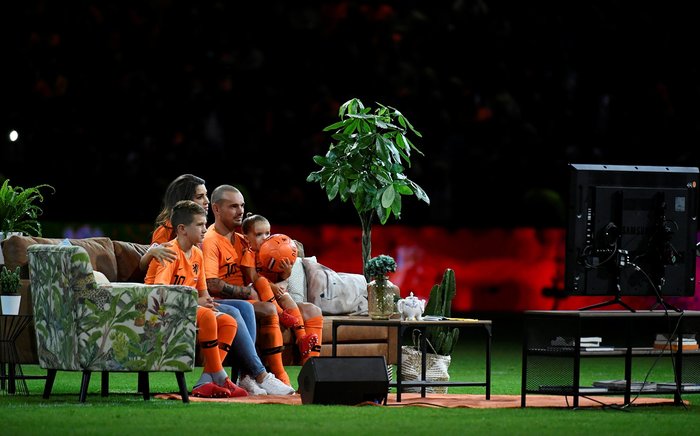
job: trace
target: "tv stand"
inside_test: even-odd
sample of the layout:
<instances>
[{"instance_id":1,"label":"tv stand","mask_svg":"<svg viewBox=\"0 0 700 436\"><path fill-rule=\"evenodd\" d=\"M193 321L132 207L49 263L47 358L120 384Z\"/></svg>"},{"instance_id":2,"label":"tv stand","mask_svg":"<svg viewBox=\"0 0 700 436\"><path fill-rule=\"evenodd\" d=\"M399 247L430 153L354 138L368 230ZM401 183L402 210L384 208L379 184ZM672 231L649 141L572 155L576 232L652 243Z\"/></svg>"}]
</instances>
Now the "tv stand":
<instances>
[{"instance_id":1,"label":"tv stand","mask_svg":"<svg viewBox=\"0 0 700 436\"><path fill-rule=\"evenodd\" d=\"M635 309L634 309L623 301L618 294L614 299L604 302L598 303L581 308L579 310L583 311L592 309L597 308L610 306L616 304L621 306L625 308L631 312L635 312Z\"/></svg>"},{"instance_id":2,"label":"tv stand","mask_svg":"<svg viewBox=\"0 0 700 436\"><path fill-rule=\"evenodd\" d=\"M624 405L632 404L636 395L673 395L675 405L682 405L684 394L700 394L700 349L683 349L680 338L687 335L700 339L700 311L687 310L682 313L639 310L635 313L624 310L612 311L524 311L521 395L521 407L525 407L527 394L563 395L572 398L571 407L579 408L579 397L605 395L624 396ZM668 359L674 370L671 375L660 368L648 373L650 381L667 386L647 390L633 382L647 366L643 359ZM676 350L661 350L654 348L655 339L660 333L675 337ZM605 375L592 373L593 367L581 361L601 358L610 360L605 365ZM582 337L602 337L601 346L604 350L593 350L581 346ZM622 386L601 389L593 384L591 380L609 379L624 380Z\"/></svg>"},{"instance_id":3,"label":"tv stand","mask_svg":"<svg viewBox=\"0 0 700 436\"><path fill-rule=\"evenodd\" d=\"M664 310L668 310L670 309L674 311L679 313L684 311L669 303L667 302L662 298L657 296L657 302L653 305L651 306L650 310L654 310L660 307Z\"/></svg>"},{"instance_id":4,"label":"tv stand","mask_svg":"<svg viewBox=\"0 0 700 436\"><path fill-rule=\"evenodd\" d=\"M625 308L631 312L635 312L635 310L630 306L623 301L622 302L621 288L619 284L618 284L616 289L616 293L615 297L611 300L604 302L598 303L578 309L582 311L597 308L610 306L616 304L621 306Z\"/></svg>"}]
</instances>

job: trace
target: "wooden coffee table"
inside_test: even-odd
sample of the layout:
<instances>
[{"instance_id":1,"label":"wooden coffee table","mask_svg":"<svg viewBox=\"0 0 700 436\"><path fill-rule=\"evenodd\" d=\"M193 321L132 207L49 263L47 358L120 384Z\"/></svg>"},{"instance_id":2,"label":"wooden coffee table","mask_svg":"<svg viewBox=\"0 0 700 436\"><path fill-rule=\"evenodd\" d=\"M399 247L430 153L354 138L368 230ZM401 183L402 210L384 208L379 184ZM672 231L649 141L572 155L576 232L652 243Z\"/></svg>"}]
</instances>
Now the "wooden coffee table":
<instances>
[{"instance_id":1,"label":"wooden coffee table","mask_svg":"<svg viewBox=\"0 0 700 436\"><path fill-rule=\"evenodd\" d=\"M332 331L332 356L336 356L337 348L337 329L342 326L365 326L388 327L396 328L398 333L397 348L397 363L396 382L390 382L389 387L396 387L397 402L401 401L402 387L419 387L421 391L421 397L426 397L426 387L439 386L485 386L485 399L490 400L491 374L491 342L492 334L491 330L492 320L458 320L420 321L401 321L400 319L374 320L368 317L365 319L339 319L333 320ZM425 330L431 326L436 326L464 328L474 328L483 329L485 336L485 350L486 368L484 381L432 381L426 380L426 364L427 346L425 338ZM406 331L413 331L415 328L421 332L419 347L421 351L421 380L401 382L401 372L402 354L401 349L402 343L401 339Z\"/></svg>"}]
</instances>

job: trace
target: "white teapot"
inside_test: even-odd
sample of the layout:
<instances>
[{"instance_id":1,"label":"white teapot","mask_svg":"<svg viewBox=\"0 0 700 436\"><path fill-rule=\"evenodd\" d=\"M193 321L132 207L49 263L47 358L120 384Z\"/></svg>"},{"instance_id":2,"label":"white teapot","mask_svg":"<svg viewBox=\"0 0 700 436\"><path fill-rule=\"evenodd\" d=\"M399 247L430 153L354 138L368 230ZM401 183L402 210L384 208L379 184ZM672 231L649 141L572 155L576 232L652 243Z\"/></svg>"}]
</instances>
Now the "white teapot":
<instances>
[{"instance_id":1,"label":"white teapot","mask_svg":"<svg viewBox=\"0 0 700 436\"><path fill-rule=\"evenodd\" d=\"M401 321L422 321L422 315L426 305L426 300L414 296L412 291L409 296L403 299L397 300L397 309L401 316Z\"/></svg>"}]
</instances>

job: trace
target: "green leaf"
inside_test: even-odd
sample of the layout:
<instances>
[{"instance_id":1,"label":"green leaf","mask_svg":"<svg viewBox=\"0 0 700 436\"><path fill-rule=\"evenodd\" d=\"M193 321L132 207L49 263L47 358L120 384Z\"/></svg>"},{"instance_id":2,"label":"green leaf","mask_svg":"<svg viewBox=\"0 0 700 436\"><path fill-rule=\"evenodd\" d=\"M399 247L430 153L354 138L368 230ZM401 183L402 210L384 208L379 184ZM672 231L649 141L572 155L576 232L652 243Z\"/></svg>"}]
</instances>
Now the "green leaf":
<instances>
[{"instance_id":1,"label":"green leaf","mask_svg":"<svg viewBox=\"0 0 700 436\"><path fill-rule=\"evenodd\" d=\"M391 207L394 201L395 196L396 198L396 193L392 184L386 188L382 194L381 201L381 203L382 207L387 208Z\"/></svg>"},{"instance_id":2,"label":"green leaf","mask_svg":"<svg viewBox=\"0 0 700 436\"><path fill-rule=\"evenodd\" d=\"M326 131L335 130L345 125L344 121L339 121L324 128L323 130L324 132Z\"/></svg>"}]
</instances>

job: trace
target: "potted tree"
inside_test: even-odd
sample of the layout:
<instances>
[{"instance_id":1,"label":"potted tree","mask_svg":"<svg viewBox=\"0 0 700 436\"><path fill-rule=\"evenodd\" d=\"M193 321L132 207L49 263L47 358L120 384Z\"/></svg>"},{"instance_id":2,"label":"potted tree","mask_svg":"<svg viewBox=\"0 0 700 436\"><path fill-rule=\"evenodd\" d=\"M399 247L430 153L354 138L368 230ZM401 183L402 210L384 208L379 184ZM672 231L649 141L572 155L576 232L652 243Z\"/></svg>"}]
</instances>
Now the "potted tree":
<instances>
[{"instance_id":1,"label":"potted tree","mask_svg":"<svg viewBox=\"0 0 700 436\"><path fill-rule=\"evenodd\" d=\"M315 155L312 160L322 168L307 175L307 182L317 182L326 192L329 202L339 195L342 202L351 200L360 218L362 229L362 264L365 269L371 256L371 228L374 218L378 217L383 226L392 214L400 220L402 195L414 195L420 200L430 204L428 196L420 186L404 175L404 163L409 166L412 151L423 154L409 139L409 134L421 135L398 109L377 103L377 108L365 107L359 99L354 98L341 105L338 113L340 121L325 127L323 131L333 131L331 144L325 156ZM369 282L371 277L363 270L365 277Z\"/></svg>"},{"instance_id":2,"label":"potted tree","mask_svg":"<svg viewBox=\"0 0 700 436\"><path fill-rule=\"evenodd\" d=\"M20 284L20 269L19 265L14 271L9 270L6 266L4 266L0 272L0 293L1 291L0 299L3 315L18 315L21 299L21 295L19 294Z\"/></svg>"}]
</instances>

